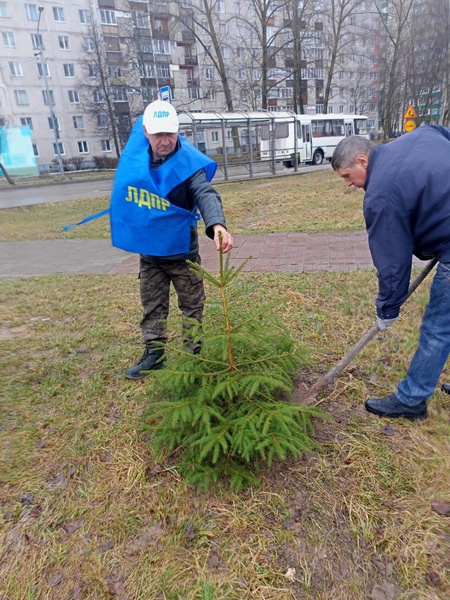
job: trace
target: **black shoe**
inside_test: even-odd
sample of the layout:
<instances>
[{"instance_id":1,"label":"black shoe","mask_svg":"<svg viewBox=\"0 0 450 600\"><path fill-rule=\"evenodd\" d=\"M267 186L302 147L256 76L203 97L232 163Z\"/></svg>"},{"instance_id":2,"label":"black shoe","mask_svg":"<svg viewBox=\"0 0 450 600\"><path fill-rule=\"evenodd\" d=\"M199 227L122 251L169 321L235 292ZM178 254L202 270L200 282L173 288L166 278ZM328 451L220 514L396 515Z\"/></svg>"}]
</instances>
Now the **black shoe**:
<instances>
[{"instance_id":1,"label":"black shoe","mask_svg":"<svg viewBox=\"0 0 450 600\"><path fill-rule=\"evenodd\" d=\"M146 348L138 364L135 365L127 370L124 376L129 379L140 379L145 377L149 374L148 371L164 368L166 361L164 357L164 349Z\"/></svg>"},{"instance_id":2,"label":"black shoe","mask_svg":"<svg viewBox=\"0 0 450 600\"><path fill-rule=\"evenodd\" d=\"M371 413L381 416L396 418L402 417L409 419L425 419L427 416L427 406L425 402L419 404L415 406L409 406L400 402L394 393L393 395L383 398L378 398L368 399L365 403L366 410Z\"/></svg>"},{"instance_id":3,"label":"black shoe","mask_svg":"<svg viewBox=\"0 0 450 600\"><path fill-rule=\"evenodd\" d=\"M450 394L450 383L445 383L441 386L441 390L448 394Z\"/></svg>"}]
</instances>

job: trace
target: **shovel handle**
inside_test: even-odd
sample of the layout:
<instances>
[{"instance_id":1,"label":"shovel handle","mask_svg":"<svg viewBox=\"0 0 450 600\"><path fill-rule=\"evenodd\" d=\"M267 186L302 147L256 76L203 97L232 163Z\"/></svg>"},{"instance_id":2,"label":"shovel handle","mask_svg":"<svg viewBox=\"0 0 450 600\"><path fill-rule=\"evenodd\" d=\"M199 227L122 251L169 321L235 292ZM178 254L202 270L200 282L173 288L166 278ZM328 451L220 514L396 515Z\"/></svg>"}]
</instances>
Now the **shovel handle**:
<instances>
[{"instance_id":1,"label":"shovel handle","mask_svg":"<svg viewBox=\"0 0 450 600\"><path fill-rule=\"evenodd\" d=\"M377 334L379 330L378 324L374 324L337 364L313 385L305 394L302 398L302 403L308 404L310 400L332 380L343 371L343 370L357 355ZM419 274L411 283L408 289L406 300L407 300L427 276L434 267L438 261L437 258L432 258L425 266Z\"/></svg>"}]
</instances>

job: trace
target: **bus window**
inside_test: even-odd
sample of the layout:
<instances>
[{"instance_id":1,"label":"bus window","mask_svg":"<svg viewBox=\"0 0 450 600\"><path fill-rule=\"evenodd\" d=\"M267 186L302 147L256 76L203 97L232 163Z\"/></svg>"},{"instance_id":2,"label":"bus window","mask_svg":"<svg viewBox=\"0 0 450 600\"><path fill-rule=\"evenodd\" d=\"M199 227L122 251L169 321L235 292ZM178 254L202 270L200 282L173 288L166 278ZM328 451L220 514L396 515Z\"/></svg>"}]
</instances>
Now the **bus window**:
<instances>
[{"instance_id":1,"label":"bus window","mask_svg":"<svg viewBox=\"0 0 450 600\"><path fill-rule=\"evenodd\" d=\"M274 139L283 139L288 137L288 123L275 123ZM261 139L266 141L270 139L270 131L268 125L264 125L261 129Z\"/></svg>"},{"instance_id":2,"label":"bus window","mask_svg":"<svg viewBox=\"0 0 450 600\"><path fill-rule=\"evenodd\" d=\"M355 127L355 134L358 135L367 135L368 131L367 130L367 119L355 119L354 123Z\"/></svg>"}]
</instances>

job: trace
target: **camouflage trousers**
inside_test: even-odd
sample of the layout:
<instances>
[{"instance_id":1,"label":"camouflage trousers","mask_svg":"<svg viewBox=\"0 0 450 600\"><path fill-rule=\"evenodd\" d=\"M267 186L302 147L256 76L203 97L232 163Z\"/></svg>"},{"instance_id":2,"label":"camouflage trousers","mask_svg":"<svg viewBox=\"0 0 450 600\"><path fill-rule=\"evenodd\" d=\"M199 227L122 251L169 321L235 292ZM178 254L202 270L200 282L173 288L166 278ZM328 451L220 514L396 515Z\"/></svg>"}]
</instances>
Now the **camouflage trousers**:
<instances>
[{"instance_id":1,"label":"camouflage trousers","mask_svg":"<svg viewBox=\"0 0 450 600\"><path fill-rule=\"evenodd\" d=\"M143 316L140 324L143 344L147 347L153 347L167 341L166 327L169 310L170 284L173 284L178 300L178 306L182 313L183 340L186 347L193 351L200 351L201 342L194 342L188 332L192 327L192 318L199 323L202 322L205 297L203 281L202 277L189 269L189 265L184 261L169 261L147 256L140 256L140 292L143 309ZM197 256L192 262L200 263L200 256Z\"/></svg>"}]
</instances>

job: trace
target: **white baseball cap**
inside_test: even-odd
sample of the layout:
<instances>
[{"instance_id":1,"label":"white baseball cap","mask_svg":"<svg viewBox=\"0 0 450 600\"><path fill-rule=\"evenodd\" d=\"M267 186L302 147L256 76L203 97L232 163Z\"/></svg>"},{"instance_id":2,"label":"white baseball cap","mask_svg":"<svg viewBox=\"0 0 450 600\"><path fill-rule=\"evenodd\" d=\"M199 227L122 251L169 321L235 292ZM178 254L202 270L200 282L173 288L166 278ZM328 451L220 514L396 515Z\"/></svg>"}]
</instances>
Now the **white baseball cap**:
<instances>
[{"instance_id":1,"label":"white baseball cap","mask_svg":"<svg viewBox=\"0 0 450 600\"><path fill-rule=\"evenodd\" d=\"M146 108L143 115L143 124L148 134L167 133L177 133L179 129L179 123L177 114L175 109L169 102L158 100L149 104Z\"/></svg>"}]
</instances>

